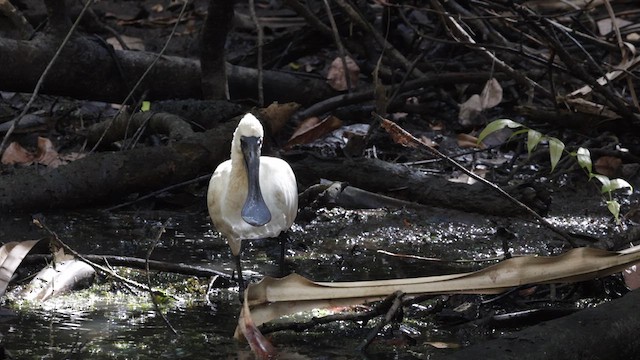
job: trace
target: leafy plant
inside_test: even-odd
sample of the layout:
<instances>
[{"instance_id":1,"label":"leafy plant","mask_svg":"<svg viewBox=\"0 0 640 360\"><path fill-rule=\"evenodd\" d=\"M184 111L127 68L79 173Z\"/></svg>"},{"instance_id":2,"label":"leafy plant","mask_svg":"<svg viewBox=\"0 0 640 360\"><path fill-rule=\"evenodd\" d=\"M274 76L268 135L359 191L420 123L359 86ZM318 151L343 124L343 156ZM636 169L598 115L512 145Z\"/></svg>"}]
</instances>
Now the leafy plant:
<instances>
[{"instance_id":1,"label":"leafy plant","mask_svg":"<svg viewBox=\"0 0 640 360\"><path fill-rule=\"evenodd\" d=\"M590 180L595 177L602 184L601 193L607 195L608 200L606 200L607 207L616 220L616 223L620 223L619 215L620 211L620 204L613 197L613 191L624 188L628 188L633 191L632 186L625 180L620 178L612 179L604 175L592 172L593 166L589 150L580 146L576 152L569 152L565 150L565 144L557 138L545 135L510 119L500 119L492 122L487 125L478 136L478 142L480 142L489 135L506 127L519 130L515 131L512 136L527 133L527 148L529 155L536 148L538 144L544 140L548 142L550 155L551 171L554 170L564 152L576 158L579 166L585 170Z\"/></svg>"}]
</instances>

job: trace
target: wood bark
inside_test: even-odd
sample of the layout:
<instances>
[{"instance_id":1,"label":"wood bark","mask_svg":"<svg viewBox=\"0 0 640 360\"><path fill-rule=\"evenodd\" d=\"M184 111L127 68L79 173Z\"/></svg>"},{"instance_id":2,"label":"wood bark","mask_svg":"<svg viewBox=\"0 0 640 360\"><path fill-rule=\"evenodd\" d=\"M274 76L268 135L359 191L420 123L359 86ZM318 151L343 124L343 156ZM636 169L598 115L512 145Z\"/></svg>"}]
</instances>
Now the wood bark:
<instances>
[{"instance_id":1,"label":"wood bark","mask_svg":"<svg viewBox=\"0 0 640 360\"><path fill-rule=\"evenodd\" d=\"M586 309L559 319L548 321L502 337L465 348L441 359L451 360L474 359L517 360L530 359L560 359L564 360L575 359L609 360L637 358L640 351L640 341L636 335L640 329L640 291L634 291L621 298L595 307Z\"/></svg>"},{"instance_id":2,"label":"wood bark","mask_svg":"<svg viewBox=\"0 0 640 360\"><path fill-rule=\"evenodd\" d=\"M385 162L381 160L365 158L343 159L322 159L306 155L296 160L294 155L287 159L301 182L308 184L318 183L321 178L346 182L353 186L369 191L385 194L397 198L426 205L472 212L496 215L508 215L525 214L524 210L479 183L472 185L451 182L443 178L426 175L407 166ZM548 205L545 201L538 201L535 195L530 197L527 190L523 192L518 189L511 189L510 193L517 198L531 206L538 212L545 212Z\"/></svg>"},{"instance_id":3,"label":"wood bark","mask_svg":"<svg viewBox=\"0 0 640 360\"><path fill-rule=\"evenodd\" d=\"M111 102L121 102L130 90L130 86L139 78L155 58L156 54L137 51L118 50L114 51L101 42L80 37L72 40L67 45L45 81L41 93L45 94ZM0 38L0 91L31 92L61 41L58 37L46 34L42 34L33 40L27 41ZM143 81L141 91L148 90L147 100L202 98L200 62L196 60L170 56L163 56ZM297 102L304 105L309 105L336 94L322 79L316 79L275 71L264 71L265 102ZM253 69L227 64L227 72L231 97L237 99L257 99L257 71Z\"/></svg>"},{"instance_id":4,"label":"wood bark","mask_svg":"<svg viewBox=\"0 0 640 360\"><path fill-rule=\"evenodd\" d=\"M218 164L229 156L231 136L237 125L235 120L210 131L195 134L190 138L170 146L134 149L127 151L96 153L55 169L29 168L18 169L14 174L0 176L0 212L18 212L32 210L42 211L51 209L90 206L113 201L133 192L149 192L191 179L211 171Z\"/></svg>"},{"instance_id":5,"label":"wood bark","mask_svg":"<svg viewBox=\"0 0 640 360\"><path fill-rule=\"evenodd\" d=\"M209 0L209 5L206 19L202 31L201 51L202 87L205 99L214 100L227 99L229 96L227 89L227 79L225 65L226 53L225 46L228 33L232 26L232 22L234 15L234 1L230 0Z\"/></svg>"}]
</instances>

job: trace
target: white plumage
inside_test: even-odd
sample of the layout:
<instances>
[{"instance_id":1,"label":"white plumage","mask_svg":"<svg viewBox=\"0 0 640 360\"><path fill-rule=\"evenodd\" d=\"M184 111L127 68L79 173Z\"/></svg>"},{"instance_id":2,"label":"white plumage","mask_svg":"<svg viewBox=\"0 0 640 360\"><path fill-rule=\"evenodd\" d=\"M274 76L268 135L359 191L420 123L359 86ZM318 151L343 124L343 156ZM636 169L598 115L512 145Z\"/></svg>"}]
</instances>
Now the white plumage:
<instances>
[{"instance_id":1,"label":"white plumage","mask_svg":"<svg viewBox=\"0 0 640 360\"><path fill-rule=\"evenodd\" d=\"M239 123L234 133L231 148L231 158L218 166L211 177L207 197L208 210L214 225L226 238L237 263L241 290L243 286L239 259L242 240L275 237L290 228L297 214L298 196L295 176L289 164L281 159L260 155L262 140L264 135L262 126L256 117L251 114L246 114Z\"/></svg>"}]
</instances>

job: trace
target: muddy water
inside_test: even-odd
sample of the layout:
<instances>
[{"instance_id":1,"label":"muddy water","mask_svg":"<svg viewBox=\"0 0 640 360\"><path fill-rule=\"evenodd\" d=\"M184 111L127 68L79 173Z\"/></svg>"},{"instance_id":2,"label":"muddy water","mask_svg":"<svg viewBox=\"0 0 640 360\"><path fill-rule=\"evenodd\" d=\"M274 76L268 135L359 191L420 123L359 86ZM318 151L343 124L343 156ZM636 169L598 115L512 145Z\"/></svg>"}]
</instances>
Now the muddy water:
<instances>
[{"instance_id":1,"label":"muddy water","mask_svg":"<svg viewBox=\"0 0 640 360\"><path fill-rule=\"evenodd\" d=\"M236 289L216 289L206 292L209 280L171 274L155 274L154 283L175 293L181 299L163 306L163 311L179 335L173 335L155 311L145 294L134 294L107 278L99 277L94 287L39 304L23 304L15 295L6 297L3 304L10 312L0 318L1 343L10 354L19 359L49 358L54 359L149 359L252 358L248 347L231 339L239 311ZM380 253L379 250L446 259L480 259L502 256L502 243L494 237L496 226L501 220L439 210L368 210L320 209L309 222L295 224L288 246L286 268L318 281L343 281L425 276L479 269L488 263L457 264L403 259ZM45 215L47 224L64 241L81 253L136 256L144 258L156 235L158 227L168 219L172 219L153 252L152 259L201 265L231 273L232 263L226 243L210 226L205 212L130 212L108 213L84 211ZM281 333L273 336L274 342L284 358L361 358L354 350L370 329L351 323L335 323L302 333ZM429 315L422 315L419 307L409 309L408 326L417 332L415 344L399 346L392 342L374 344L366 358L432 358L452 350L439 350L423 344L428 341L441 341L447 343L466 343L458 334L442 328ZM565 244L529 222L510 223L509 229L517 229L516 239L509 244L514 253L557 254ZM278 275L278 242L256 241L245 247L244 268L258 278L263 274ZM29 217L3 218L0 238L4 241L34 239L47 234L33 225ZM141 275L126 271L122 273L136 277ZM575 227L586 226L577 219ZM598 222L593 222L594 232L598 231Z\"/></svg>"}]
</instances>

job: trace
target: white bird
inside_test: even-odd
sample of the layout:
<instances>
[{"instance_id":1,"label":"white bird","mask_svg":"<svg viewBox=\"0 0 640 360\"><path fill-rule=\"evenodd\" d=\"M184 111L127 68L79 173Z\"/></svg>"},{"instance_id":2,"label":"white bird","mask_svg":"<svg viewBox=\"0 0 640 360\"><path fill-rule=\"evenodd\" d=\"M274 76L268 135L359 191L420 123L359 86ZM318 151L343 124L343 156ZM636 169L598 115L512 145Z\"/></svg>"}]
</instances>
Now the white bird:
<instances>
[{"instance_id":1,"label":"white bird","mask_svg":"<svg viewBox=\"0 0 640 360\"><path fill-rule=\"evenodd\" d=\"M240 291L244 291L244 281L241 268L240 259L242 240L276 237L291 227L297 214L298 198L296 178L289 164L282 159L260 155L264 133L262 125L254 115L246 114L239 123L233 135L230 159L220 164L213 173L208 187L207 202L209 214L216 229L226 237L236 262Z\"/></svg>"}]
</instances>

